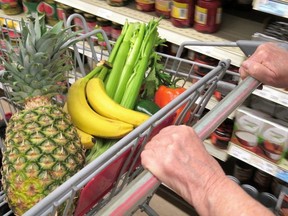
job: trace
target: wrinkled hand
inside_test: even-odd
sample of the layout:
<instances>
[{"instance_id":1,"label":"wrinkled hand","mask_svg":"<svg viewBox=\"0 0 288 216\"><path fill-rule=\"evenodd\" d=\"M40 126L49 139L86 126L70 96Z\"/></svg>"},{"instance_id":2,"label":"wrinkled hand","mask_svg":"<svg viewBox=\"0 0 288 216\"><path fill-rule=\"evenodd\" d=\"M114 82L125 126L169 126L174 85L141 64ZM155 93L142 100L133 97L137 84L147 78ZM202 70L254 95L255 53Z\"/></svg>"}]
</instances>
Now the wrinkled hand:
<instances>
[{"instance_id":1,"label":"wrinkled hand","mask_svg":"<svg viewBox=\"0 0 288 216\"><path fill-rule=\"evenodd\" d=\"M205 192L210 190L209 188L219 176L226 176L217 162L206 150L202 142L192 128L184 125L180 125L178 126L170 126L165 128L157 135L153 137L151 141L147 143L141 155L142 165L156 176L161 181L171 188L190 203L195 205L194 200L196 196L198 202L202 199L201 196L205 196Z\"/></svg>"},{"instance_id":2,"label":"wrinkled hand","mask_svg":"<svg viewBox=\"0 0 288 216\"><path fill-rule=\"evenodd\" d=\"M268 42L267 43L261 44L256 50L248 59L244 61L239 69L240 74L242 79L245 79L249 75L253 77L258 80L264 84L269 85L280 88L288 87L288 65L287 61L288 55L288 50L285 49L279 46L276 43Z\"/></svg>"}]
</instances>

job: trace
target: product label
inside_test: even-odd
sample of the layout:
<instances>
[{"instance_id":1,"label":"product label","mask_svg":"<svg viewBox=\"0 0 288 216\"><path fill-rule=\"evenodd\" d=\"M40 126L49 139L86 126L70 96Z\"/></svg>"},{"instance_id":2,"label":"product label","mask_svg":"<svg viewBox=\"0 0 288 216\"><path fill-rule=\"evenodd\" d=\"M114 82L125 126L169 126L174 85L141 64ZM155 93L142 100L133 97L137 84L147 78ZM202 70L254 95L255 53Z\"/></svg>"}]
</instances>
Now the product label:
<instances>
[{"instance_id":1,"label":"product label","mask_svg":"<svg viewBox=\"0 0 288 216\"><path fill-rule=\"evenodd\" d=\"M182 19L188 19L188 7L189 5L185 3L180 3L173 1L173 4L171 12L171 16L175 18Z\"/></svg>"},{"instance_id":2,"label":"product label","mask_svg":"<svg viewBox=\"0 0 288 216\"><path fill-rule=\"evenodd\" d=\"M154 4L155 2L155 0L136 0L137 3L144 4Z\"/></svg>"},{"instance_id":3,"label":"product label","mask_svg":"<svg viewBox=\"0 0 288 216\"><path fill-rule=\"evenodd\" d=\"M207 21L207 18L208 10L205 8L200 7L196 5L195 10L195 22L201 24L206 25Z\"/></svg>"},{"instance_id":4,"label":"product label","mask_svg":"<svg viewBox=\"0 0 288 216\"><path fill-rule=\"evenodd\" d=\"M220 24L221 23L222 15L222 8L217 8L216 20L216 24Z\"/></svg>"},{"instance_id":5,"label":"product label","mask_svg":"<svg viewBox=\"0 0 288 216\"><path fill-rule=\"evenodd\" d=\"M166 12L170 12L171 10L172 5L172 1L168 0L157 0L155 3L155 8L158 10Z\"/></svg>"}]
</instances>

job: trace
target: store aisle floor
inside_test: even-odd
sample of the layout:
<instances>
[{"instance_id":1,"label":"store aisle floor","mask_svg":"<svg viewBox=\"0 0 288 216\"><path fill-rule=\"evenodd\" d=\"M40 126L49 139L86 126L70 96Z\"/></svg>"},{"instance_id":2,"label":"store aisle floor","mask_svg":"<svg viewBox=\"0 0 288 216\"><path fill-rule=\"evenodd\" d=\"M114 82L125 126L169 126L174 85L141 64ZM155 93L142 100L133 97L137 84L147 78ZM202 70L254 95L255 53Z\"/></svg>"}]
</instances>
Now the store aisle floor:
<instances>
[{"instance_id":1,"label":"store aisle floor","mask_svg":"<svg viewBox=\"0 0 288 216\"><path fill-rule=\"evenodd\" d=\"M171 195L171 190L170 193L167 193L167 189L163 189L159 191L151 198L150 205L156 212L159 216L198 216L198 215L193 208L183 201L179 197ZM142 210L138 210L133 216L147 216L147 214L146 213L141 211Z\"/></svg>"}]
</instances>

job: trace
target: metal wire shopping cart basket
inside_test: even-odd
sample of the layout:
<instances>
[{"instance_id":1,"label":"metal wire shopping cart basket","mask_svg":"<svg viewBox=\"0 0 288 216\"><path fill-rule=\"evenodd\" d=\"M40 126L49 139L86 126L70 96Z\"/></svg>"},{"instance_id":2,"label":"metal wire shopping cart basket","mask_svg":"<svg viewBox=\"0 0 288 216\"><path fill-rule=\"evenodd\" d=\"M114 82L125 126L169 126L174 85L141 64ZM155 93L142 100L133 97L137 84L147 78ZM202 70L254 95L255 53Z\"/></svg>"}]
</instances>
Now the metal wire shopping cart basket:
<instances>
[{"instance_id":1,"label":"metal wire shopping cart basket","mask_svg":"<svg viewBox=\"0 0 288 216\"><path fill-rule=\"evenodd\" d=\"M159 53L161 57L165 72L171 74L176 79L181 78L182 82L177 84L187 87L186 91L151 117L144 123L120 140L108 150L69 179L23 215L33 216L40 215L56 215L58 207L65 203L66 207L64 212L68 211L76 197L78 200L74 215L93 215L107 207L112 198L124 191L136 177L141 178L146 175L150 178L152 176L144 172L141 166L139 156L146 142L162 128L168 125L172 124L172 118L176 110L185 104L185 107L175 124L182 124L183 119L187 112L191 112L191 118L186 124L193 126L199 135L203 140L239 105L243 102L248 95L257 87L259 83L252 79L248 79L240 85L239 85L227 96L222 101L215 110L211 111L202 118L202 113L216 88L220 86L226 86L230 87L229 91L236 86L221 82L224 75L232 72L228 71L230 64L230 60L226 59L219 62L218 66L210 66L191 61L180 57L184 47L196 45L201 46L238 46L239 44L245 48L244 53L248 54L252 52L257 44L242 43L223 43L219 44L215 43L208 44L189 42L181 45L176 57ZM80 36L81 41L72 47L74 70L70 72L73 76L68 82L72 82L76 79L86 74L100 59L107 58L111 50L111 45L105 34L102 30L96 30L89 32L82 16L75 14L69 17L67 21L67 25L71 25L72 20L76 18L83 20L84 32ZM15 104L11 103L9 97L9 90L2 85L4 91L1 99L0 113L1 111L2 119L6 124L5 115L10 112L14 113L18 108ZM100 33L104 35L105 49L99 49L99 46L95 46L96 33ZM208 74L201 78L194 73L195 66L203 67L210 71ZM10 28L6 20L6 25L2 29L2 33L13 31L19 35L22 26L18 26L19 29ZM2 191L0 206L5 204L5 195ZM87 56L90 67L86 68ZM143 204L147 198L146 196L141 201ZM119 211L116 215L122 215L123 212ZM136 209L131 206L131 213ZM12 214L11 210L6 215ZM154 189L149 192L153 193ZM112 206L108 207L112 210Z\"/></svg>"}]
</instances>

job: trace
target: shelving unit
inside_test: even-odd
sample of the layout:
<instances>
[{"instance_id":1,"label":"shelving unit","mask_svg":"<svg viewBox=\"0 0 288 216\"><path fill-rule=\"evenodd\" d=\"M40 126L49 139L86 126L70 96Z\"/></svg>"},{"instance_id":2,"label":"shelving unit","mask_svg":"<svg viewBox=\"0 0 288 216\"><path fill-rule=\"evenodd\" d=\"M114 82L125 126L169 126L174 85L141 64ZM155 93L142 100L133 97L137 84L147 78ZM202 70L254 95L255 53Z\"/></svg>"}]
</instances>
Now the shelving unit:
<instances>
[{"instance_id":1,"label":"shelving unit","mask_svg":"<svg viewBox=\"0 0 288 216\"><path fill-rule=\"evenodd\" d=\"M205 34L198 32L192 28L178 28L172 25L170 21L162 19L159 26L159 35L171 43L179 45L183 42L188 41L213 41L211 42L236 41L242 39L251 39L251 36L256 32L262 32L263 27L260 23L237 17L227 14L223 14L223 19L221 30L214 34ZM123 7L114 7L110 6L103 0L76 0L72 1L56 0L56 2L62 3L81 10L112 21L120 24L124 24L126 20L133 22L139 21L144 22L156 17L154 13L144 13L136 10L133 4ZM188 48L219 60L227 58L231 59L232 64L236 66L240 66L241 62L246 58L238 47L190 47Z\"/></svg>"}]
</instances>

